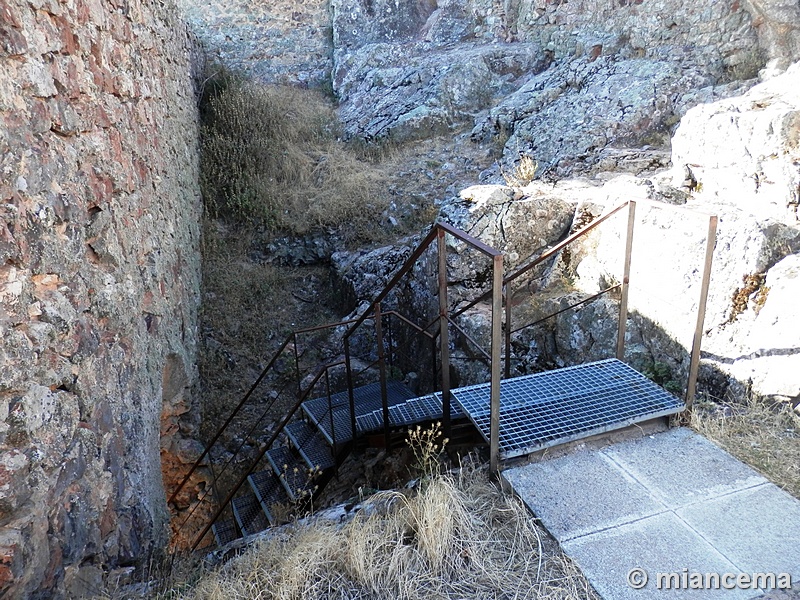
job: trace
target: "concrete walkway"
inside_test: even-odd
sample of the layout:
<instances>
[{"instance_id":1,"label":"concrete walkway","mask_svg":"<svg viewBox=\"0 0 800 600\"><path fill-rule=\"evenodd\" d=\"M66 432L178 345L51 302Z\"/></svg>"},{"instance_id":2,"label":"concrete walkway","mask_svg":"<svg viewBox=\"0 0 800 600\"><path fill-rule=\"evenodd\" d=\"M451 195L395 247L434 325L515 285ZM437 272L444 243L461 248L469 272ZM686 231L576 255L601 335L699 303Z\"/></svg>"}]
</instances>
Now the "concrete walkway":
<instances>
[{"instance_id":1,"label":"concrete walkway","mask_svg":"<svg viewBox=\"0 0 800 600\"><path fill-rule=\"evenodd\" d=\"M793 584L800 584L800 502L701 436L683 427L597 449L579 449L571 454L503 471L504 478L578 565L604 600L677 599L681 598L738 600L756 597L769 590L744 584L744 578L756 573L775 573L777 584L786 583L779 573L789 573ZM715 586L714 578L704 579L707 572L720 575L719 589L684 589L692 585ZM636 590L628 580L632 569L643 569L630 575L633 585L641 585L646 572L647 584ZM741 573L743 578L737 586L736 577ZM672 577L657 574L677 574Z\"/></svg>"}]
</instances>

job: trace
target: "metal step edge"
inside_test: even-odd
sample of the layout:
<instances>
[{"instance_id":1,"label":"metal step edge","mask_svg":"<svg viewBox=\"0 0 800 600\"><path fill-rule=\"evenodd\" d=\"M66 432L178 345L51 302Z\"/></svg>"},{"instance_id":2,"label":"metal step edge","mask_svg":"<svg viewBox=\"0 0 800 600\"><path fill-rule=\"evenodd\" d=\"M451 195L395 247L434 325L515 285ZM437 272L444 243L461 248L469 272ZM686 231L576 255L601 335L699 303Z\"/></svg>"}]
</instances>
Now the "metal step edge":
<instances>
[{"instance_id":1,"label":"metal step edge","mask_svg":"<svg viewBox=\"0 0 800 600\"><path fill-rule=\"evenodd\" d=\"M239 538L240 538L235 520L231 519L221 521L218 521L212 525L212 530L217 546L223 546ZM232 532L232 535L225 535L223 536L224 532Z\"/></svg>"},{"instance_id":2,"label":"metal step edge","mask_svg":"<svg viewBox=\"0 0 800 600\"><path fill-rule=\"evenodd\" d=\"M234 499L231 504L235 519L244 537L264 530L269 526L269 519L264 515L259 502L255 495L251 494L244 496L240 496ZM262 512L261 516L265 522L263 528L251 527L251 523L245 521L241 512L245 507Z\"/></svg>"},{"instance_id":3,"label":"metal step edge","mask_svg":"<svg viewBox=\"0 0 800 600\"><path fill-rule=\"evenodd\" d=\"M620 421L613 422L605 425L571 435L558 438L544 443L526 447L504 451L500 450L500 459L509 459L527 455L541 450L554 447L609 432L618 430L639 423L653 419L679 414L685 410L685 406L666 409L651 413L647 413ZM479 431L481 430L476 426Z\"/></svg>"},{"instance_id":4,"label":"metal step edge","mask_svg":"<svg viewBox=\"0 0 800 600\"><path fill-rule=\"evenodd\" d=\"M286 429L287 436L309 469L318 469L322 471L335 467L335 462L331 448L331 443L322 433L317 427L313 429L304 422L300 421L311 433L303 440L292 430L288 426ZM320 464L313 460L307 450L313 443L321 443L327 448L330 454L328 461Z\"/></svg>"},{"instance_id":5,"label":"metal step edge","mask_svg":"<svg viewBox=\"0 0 800 600\"><path fill-rule=\"evenodd\" d=\"M268 459L290 499L297 501L302 499L293 488L285 474L287 472L292 471L297 467L303 467L304 461L293 455L287 446L280 446L267 452ZM279 453L284 457L278 462L278 456ZM286 469L282 468L284 464L288 465ZM310 490L308 491L314 493Z\"/></svg>"},{"instance_id":6,"label":"metal step edge","mask_svg":"<svg viewBox=\"0 0 800 600\"><path fill-rule=\"evenodd\" d=\"M248 482L269 522L274 526L279 524L276 516L274 515L272 505L279 504L290 501L290 500L283 487L277 474L272 470L270 476L276 478L278 485L272 488L272 493L268 496L263 495L260 487L256 482L255 478L259 473L254 473L248 476Z\"/></svg>"}]
</instances>

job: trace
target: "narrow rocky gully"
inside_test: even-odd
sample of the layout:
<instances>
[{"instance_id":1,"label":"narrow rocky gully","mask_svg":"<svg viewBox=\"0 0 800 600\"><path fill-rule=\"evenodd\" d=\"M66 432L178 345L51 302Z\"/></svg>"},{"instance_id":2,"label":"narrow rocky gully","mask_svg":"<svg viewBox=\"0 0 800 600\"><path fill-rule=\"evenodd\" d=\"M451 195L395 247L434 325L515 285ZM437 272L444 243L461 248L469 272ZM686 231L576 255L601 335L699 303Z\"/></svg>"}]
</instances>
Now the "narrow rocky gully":
<instances>
[{"instance_id":1,"label":"narrow rocky gully","mask_svg":"<svg viewBox=\"0 0 800 600\"><path fill-rule=\"evenodd\" d=\"M704 599L800 598L800 127L800 3L795 0L278 0L267 2L162 0L0 0L0 598L91 598L430 598L643 599L686 594L626 580L624 569L780 572L780 584L697 591ZM639 388L662 403L629 429L553 447L540 440L511 448L509 439L531 434L528 425L501 437L496 454L481 427L492 420L470 399L502 389L485 354L500 337L504 385L537 385L593 365L631 378L609 396L629 398ZM451 326L441 329L436 241L380 304L381 318L349 330L434 226L464 231L476 245L446 233L442 243ZM474 247L502 252L506 283L503 325L493 330L491 301L492 263ZM445 443L435 393L448 378L451 391L473 386L452 405L454 427ZM351 382L364 409L357 423L335 424ZM394 396L392 432L378 427L382 381ZM532 393L520 410L539 419L545 399ZM575 400L589 388L569 383L559 400ZM592 231L557 251L549 250L588 226ZM328 388L340 404L299 403L327 397ZM502 453L498 479L488 471Z\"/></svg>"}]
</instances>

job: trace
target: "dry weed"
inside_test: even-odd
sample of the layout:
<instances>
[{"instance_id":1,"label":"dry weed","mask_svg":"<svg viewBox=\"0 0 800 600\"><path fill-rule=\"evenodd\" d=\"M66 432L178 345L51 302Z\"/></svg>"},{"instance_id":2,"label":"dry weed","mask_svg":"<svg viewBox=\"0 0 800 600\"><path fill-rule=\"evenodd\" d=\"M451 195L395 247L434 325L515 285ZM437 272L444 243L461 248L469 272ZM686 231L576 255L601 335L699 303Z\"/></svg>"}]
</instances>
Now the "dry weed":
<instances>
[{"instance_id":1,"label":"dry weed","mask_svg":"<svg viewBox=\"0 0 800 600\"><path fill-rule=\"evenodd\" d=\"M538 165L537 161L526 155L521 155L519 161L511 172L502 172L503 177L509 187L524 187L534 180Z\"/></svg>"},{"instance_id":2,"label":"dry weed","mask_svg":"<svg viewBox=\"0 0 800 600\"><path fill-rule=\"evenodd\" d=\"M338 139L338 125L332 105L318 92L278 86L267 86L228 75L208 97L203 112L201 174L204 198L208 212L213 216L227 216L242 221L256 221L293 234L304 234L315 228L346 225L352 235L365 241L373 241L376 237L375 219L386 207L385 196L379 193L381 174L370 162L360 159L356 152Z\"/></svg>"},{"instance_id":3,"label":"dry weed","mask_svg":"<svg viewBox=\"0 0 800 600\"><path fill-rule=\"evenodd\" d=\"M198 598L210 600L331 598L352 599L508 598L572 599L596 597L583 577L568 560L542 540L544 535L519 501L498 491L481 472L464 469L460 476L438 475L415 493L384 492L372 497L354 520L342 526L323 524L299 525L274 538L263 541L225 565L204 575L191 591L174 595L180 598Z\"/></svg>"},{"instance_id":4,"label":"dry weed","mask_svg":"<svg viewBox=\"0 0 800 600\"><path fill-rule=\"evenodd\" d=\"M800 417L788 403L770 404L754 399L738 404L720 404L707 401L697 402L692 413L691 426L697 431L721 446L732 455L755 468L777 485L800 499Z\"/></svg>"},{"instance_id":5,"label":"dry weed","mask_svg":"<svg viewBox=\"0 0 800 600\"><path fill-rule=\"evenodd\" d=\"M440 421L425 429L418 425L408 431L407 442L415 458L415 467L425 478L431 478L439 472L441 463L441 456L449 440L443 437Z\"/></svg>"}]
</instances>

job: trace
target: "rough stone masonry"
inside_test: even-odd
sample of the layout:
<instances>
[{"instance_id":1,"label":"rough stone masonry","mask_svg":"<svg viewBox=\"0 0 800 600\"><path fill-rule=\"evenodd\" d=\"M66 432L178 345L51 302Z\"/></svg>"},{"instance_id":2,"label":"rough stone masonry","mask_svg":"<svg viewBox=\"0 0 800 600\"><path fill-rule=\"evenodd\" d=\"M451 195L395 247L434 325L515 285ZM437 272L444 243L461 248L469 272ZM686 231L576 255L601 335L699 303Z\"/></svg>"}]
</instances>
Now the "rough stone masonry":
<instances>
[{"instance_id":1,"label":"rough stone masonry","mask_svg":"<svg viewBox=\"0 0 800 600\"><path fill-rule=\"evenodd\" d=\"M190 389L195 383L196 324L200 277L197 112L192 79L193 40L176 14L166 3L148 0L0 0L0 355L0 596L11 598L77 597L99 591L106 573L141 562L167 542L168 524L161 461L185 445L177 434L190 431Z\"/></svg>"}]
</instances>

